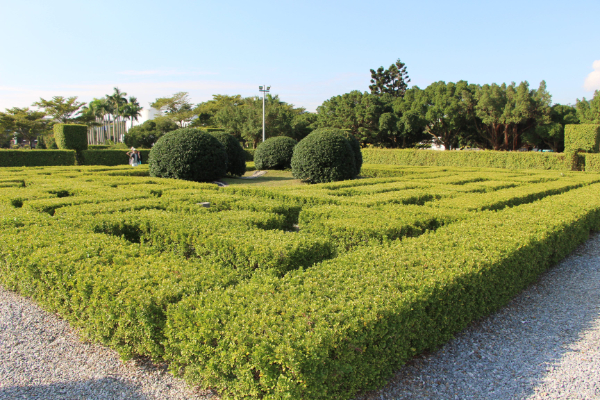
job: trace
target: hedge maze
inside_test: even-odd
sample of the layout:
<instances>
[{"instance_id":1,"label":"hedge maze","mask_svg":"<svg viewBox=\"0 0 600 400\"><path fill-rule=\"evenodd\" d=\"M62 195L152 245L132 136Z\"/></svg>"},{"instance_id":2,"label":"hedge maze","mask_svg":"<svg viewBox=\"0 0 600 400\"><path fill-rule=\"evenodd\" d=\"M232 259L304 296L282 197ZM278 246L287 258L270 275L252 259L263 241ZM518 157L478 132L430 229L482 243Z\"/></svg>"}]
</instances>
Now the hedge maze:
<instances>
[{"instance_id":1,"label":"hedge maze","mask_svg":"<svg viewBox=\"0 0 600 400\"><path fill-rule=\"evenodd\" d=\"M350 399L361 391L382 386L391 374L414 355L443 344L472 321L497 310L600 227L600 175L575 172L497 170L472 168L375 166L365 165L362 172L371 178L332 183L272 188L237 185L219 189L217 185L148 177L148 168L90 166L0 169L0 283L67 319L86 338L113 347L125 358L142 355L169 362L171 370L193 384L214 388L225 398L306 399Z\"/></svg>"}]
</instances>

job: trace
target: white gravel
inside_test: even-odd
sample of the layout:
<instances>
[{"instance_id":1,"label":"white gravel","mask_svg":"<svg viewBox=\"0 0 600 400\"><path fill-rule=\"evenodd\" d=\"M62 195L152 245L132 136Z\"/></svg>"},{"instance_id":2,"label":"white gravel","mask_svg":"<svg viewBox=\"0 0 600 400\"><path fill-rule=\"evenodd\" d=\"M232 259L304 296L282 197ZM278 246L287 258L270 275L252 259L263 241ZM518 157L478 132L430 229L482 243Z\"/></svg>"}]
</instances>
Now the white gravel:
<instances>
[{"instance_id":1,"label":"white gravel","mask_svg":"<svg viewBox=\"0 0 600 400\"><path fill-rule=\"evenodd\" d=\"M383 399L600 399L600 235L596 234L575 252L495 315L475 323L435 353L418 356L402 368L384 389L359 396L360 400ZM166 373L165 367L142 361L121 362L116 352L99 345L80 342L67 323L41 309L30 301L0 287L0 399L217 399L211 392L187 388L183 382Z\"/></svg>"},{"instance_id":2,"label":"white gravel","mask_svg":"<svg viewBox=\"0 0 600 400\"><path fill-rule=\"evenodd\" d=\"M146 360L137 360L123 363L116 352L100 345L81 342L67 323L54 315L43 310L31 301L0 287L0 399L186 399L217 399L210 392L197 390L187 387L183 381L175 378L167 372L165 366L157 366Z\"/></svg>"}]
</instances>

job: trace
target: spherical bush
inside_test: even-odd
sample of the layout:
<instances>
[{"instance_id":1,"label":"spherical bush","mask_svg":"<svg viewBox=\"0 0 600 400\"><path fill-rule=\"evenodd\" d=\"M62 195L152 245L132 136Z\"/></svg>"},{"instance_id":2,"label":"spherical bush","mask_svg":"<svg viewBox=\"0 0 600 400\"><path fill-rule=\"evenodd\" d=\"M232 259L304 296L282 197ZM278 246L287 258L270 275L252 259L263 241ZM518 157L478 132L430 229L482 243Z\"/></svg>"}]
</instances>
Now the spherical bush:
<instances>
[{"instance_id":1,"label":"spherical bush","mask_svg":"<svg viewBox=\"0 0 600 400\"><path fill-rule=\"evenodd\" d=\"M269 138L260 144L259 144L254 154L254 159L255 165L257 170L267 169L280 170L290 168L293 150L297 143L297 141L289 137L283 136Z\"/></svg>"},{"instance_id":2,"label":"spherical bush","mask_svg":"<svg viewBox=\"0 0 600 400\"><path fill-rule=\"evenodd\" d=\"M246 170L246 154L239 142L234 136L225 132L211 132L210 134L216 138L225 148L227 154L228 160L227 173L234 176L241 176L245 174Z\"/></svg>"},{"instance_id":3,"label":"spherical bush","mask_svg":"<svg viewBox=\"0 0 600 400\"><path fill-rule=\"evenodd\" d=\"M343 135L337 132L328 130L323 130L319 131L314 131L298 143L294 149L291 164L293 176L306 182L315 183L329 182L355 178L356 176L355 155L349 142Z\"/></svg>"},{"instance_id":4,"label":"spherical bush","mask_svg":"<svg viewBox=\"0 0 600 400\"><path fill-rule=\"evenodd\" d=\"M331 132L339 134L343 136L348 140L351 147L354 153L356 172L355 176L359 175L363 162L361 148L360 143L353 134L348 131L336 128L319 128L312 132Z\"/></svg>"},{"instance_id":5,"label":"spherical bush","mask_svg":"<svg viewBox=\"0 0 600 400\"><path fill-rule=\"evenodd\" d=\"M150 152L148 161L150 176L198 181L212 181L225 175L227 171L227 154L223 145L214 137L200 129L192 128L183 128L166 133L157 141Z\"/></svg>"}]
</instances>

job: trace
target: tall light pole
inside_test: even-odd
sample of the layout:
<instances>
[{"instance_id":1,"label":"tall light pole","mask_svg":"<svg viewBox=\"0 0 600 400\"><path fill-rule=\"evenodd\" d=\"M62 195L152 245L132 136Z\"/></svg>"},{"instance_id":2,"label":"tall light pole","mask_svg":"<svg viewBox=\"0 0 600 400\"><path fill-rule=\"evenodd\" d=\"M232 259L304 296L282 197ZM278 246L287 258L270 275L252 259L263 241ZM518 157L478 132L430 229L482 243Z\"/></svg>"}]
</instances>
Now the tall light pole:
<instances>
[{"instance_id":1,"label":"tall light pole","mask_svg":"<svg viewBox=\"0 0 600 400\"><path fill-rule=\"evenodd\" d=\"M263 128L262 133L263 131L263 136L262 138L264 143L265 139L265 102L266 92L267 94L270 90L270 86L259 86L259 91L263 92Z\"/></svg>"}]
</instances>

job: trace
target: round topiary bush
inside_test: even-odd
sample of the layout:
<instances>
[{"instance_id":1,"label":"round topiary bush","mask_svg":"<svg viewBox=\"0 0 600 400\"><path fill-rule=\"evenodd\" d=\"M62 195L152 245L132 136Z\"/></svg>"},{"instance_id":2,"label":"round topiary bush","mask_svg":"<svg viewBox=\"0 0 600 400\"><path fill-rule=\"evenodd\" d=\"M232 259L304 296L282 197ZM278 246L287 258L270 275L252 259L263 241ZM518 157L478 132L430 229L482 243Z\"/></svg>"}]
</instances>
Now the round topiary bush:
<instances>
[{"instance_id":1,"label":"round topiary bush","mask_svg":"<svg viewBox=\"0 0 600 400\"><path fill-rule=\"evenodd\" d=\"M216 138L225 148L228 158L227 173L234 176L241 176L245 174L246 170L246 153L236 138L230 134L220 131L209 133Z\"/></svg>"},{"instance_id":2,"label":"round topiary bush","mask_svg":"<svg viewBox=\"0 0 600 400\"><path fill-rule=\"evenodd\" d=\"M291 167L291 161L293 153L293 150L297 143L297 141L289 137L283 136L269 138L260 144L259 144L254 154L254 161L257 170L268 169L282 170Z\"/></svg>"},{"instance_id":3,"label":"round topiary bush","mask_svg":"<svg viewBox=\"0 0 600 400\"><path fill-rule=\"evenodd\" d=\"M360 172L363 162L361 148L359 142L354 135L348 131L336 128L319 128L312 132L331 132L339 134L343 136L348 140L351 147L354 153L355 158L356 176L358 176Z\"/></svg>"},{"instance_id":4,"label":"round topiary bush","mask_svg":"<svg viewBox=\"0 0 600 400\"><path fill-rule=\"evenodd\" d=\"M227 154L223 145L213 136L199 129L193 128L183 128L166 133L157 141L150 152L148 159L150 176L198 181L212 181L226 175L227 169Z\"/></svg>"},{"instance_id":5,"label":"round topiary bush","mask_svg":"<svg viewBox=\"0 0 600 400\"><path fill-rule=\"evenodd\" d=\"M315 130L298 143L294 149L291 164L293 177L312 183L316 183L329 182L355 178L356 175L355 155L351 145L344 135L332 130Z\"/></svg>"}]
</instances>

